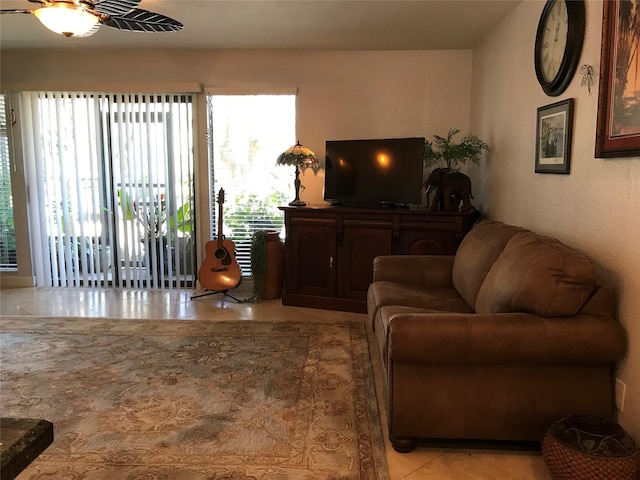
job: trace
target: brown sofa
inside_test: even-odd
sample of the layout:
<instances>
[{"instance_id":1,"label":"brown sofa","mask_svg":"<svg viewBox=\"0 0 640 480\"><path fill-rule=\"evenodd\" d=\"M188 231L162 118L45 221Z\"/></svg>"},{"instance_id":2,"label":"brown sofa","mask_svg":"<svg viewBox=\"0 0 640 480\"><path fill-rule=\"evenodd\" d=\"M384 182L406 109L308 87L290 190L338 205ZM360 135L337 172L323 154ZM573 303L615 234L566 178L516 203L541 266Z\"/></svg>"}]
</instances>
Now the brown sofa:
<instances>
[{"instance_id":1,"label":"brown sofa","mask_svg":"<svg viewBox=\"0 0 640 480\"><path fill-rule=\"evenodd\" d=\"M571 413L589 413L612 418L614 411L613 368L626 352L625 332L615 317L616 300L613 289L595 284L595 266L589 259L558 241L515 226L485 220L476 225L463 240L455 256L381 256L374 259L374 278L368 292L368 314L373 327L386 373L387 406L389 437L395 449L404 452L413 450L417 438L539 441L552 423Z\"/></svg>"}]
</instances>

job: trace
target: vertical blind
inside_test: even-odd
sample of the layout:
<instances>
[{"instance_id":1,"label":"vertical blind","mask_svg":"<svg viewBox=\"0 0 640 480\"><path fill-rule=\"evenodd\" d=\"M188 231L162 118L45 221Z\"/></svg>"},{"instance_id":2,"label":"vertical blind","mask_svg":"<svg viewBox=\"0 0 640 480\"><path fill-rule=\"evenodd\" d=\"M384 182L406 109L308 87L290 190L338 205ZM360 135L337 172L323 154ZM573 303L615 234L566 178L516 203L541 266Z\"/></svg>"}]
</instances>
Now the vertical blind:
<instances>
[{"instance_id":1,"label":"vertical blind","mask_svg":"<svg viewBox=\"0 0 640 480\"><path fill-rule=\"evenodd\" d=\"M277 208L293 198L294 169L275 165L278 155L295 143L295 95L288 94L274 95L207 95L207 108L209 143L212 238L217 238L217 209L216 201L221 187L225 192L225 201L223 207L223 235L235 243L237 260L243 276L251 276L250 258L251 238L256 230L275 230L283 235L283 213Z\"/></svg>"},{"instance_id":2,"label":"vertical blind","mask_svg":"<svg viewBox=\"0 0 640 480\"><path fill-rule=\"evenodd\" d=\"M10 154L8 138L9 128L7 121L7 115L4 95L0 93L0 268L3 270L17 270L16 244L13 211L13 200L11 186L11 178L12 164Z\"/></svg>"},{"instance_id":3,"label":"vertical blind","mask_svg":"<svg viewBox=\"0 0 640 480\"><path fill-rule=\"evenodd\" d=\"M28 182L31 196L29 207L37 285L54 286L111 285L122 287L170 288L190 285L194 281L193 214L193 120L191 94L138 93L28 92L23 94L25 124L23 128Z\"/></svg>"}]
</instances>

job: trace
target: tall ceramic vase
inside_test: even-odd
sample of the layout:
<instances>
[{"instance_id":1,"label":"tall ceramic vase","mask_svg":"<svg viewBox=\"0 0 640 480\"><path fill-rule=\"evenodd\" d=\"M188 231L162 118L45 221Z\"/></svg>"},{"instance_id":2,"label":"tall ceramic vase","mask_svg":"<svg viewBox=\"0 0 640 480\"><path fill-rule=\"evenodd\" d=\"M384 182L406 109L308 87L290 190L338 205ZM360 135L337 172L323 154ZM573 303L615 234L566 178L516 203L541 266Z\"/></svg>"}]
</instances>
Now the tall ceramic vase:
<instances>
[{"instance_id":1,"label":"tall ceramic vase","mask_svg":"<svg viewBox=\"0 0 640 480\"><path fill-rule=\"evenodd\" d=\"M264 291L262 297L264 300L280 298L283 290L284 276L284 245L279 237L279 233L275 231L268 231L266 240L266 261L265 284Z\"/></svg>"}]
</instances>

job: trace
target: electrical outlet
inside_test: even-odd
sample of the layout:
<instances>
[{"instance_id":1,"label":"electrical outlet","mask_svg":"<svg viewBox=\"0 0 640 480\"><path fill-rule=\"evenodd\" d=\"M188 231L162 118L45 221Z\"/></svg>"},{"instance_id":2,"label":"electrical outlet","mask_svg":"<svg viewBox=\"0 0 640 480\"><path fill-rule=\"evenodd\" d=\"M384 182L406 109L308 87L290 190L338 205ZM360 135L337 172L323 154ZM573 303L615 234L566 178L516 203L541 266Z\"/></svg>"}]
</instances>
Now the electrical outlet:
<instances>
[{"instance_id":1,"label":"electrical outlet","mask_svg":"<svg viewBox=\"0 0 640 480\"><path fill-rule=\"evenodd\" d=\"M619 412L622 413L624 412L625 397L626 391L626 384L619 379L616 379L615 384L615 393L616 407Z\"/></svg>"}]
</instances>

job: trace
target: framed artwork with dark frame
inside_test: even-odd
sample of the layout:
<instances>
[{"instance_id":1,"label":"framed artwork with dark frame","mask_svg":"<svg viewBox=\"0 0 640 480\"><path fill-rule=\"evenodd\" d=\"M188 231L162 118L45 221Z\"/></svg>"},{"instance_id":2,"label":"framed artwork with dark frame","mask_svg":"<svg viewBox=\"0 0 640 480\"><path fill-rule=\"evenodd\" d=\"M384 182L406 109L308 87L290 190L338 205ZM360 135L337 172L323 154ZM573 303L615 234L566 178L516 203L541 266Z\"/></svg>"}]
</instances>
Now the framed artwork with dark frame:
<instances>
[{"instance_id":1,"label":"framed artwork with dark frame","mask_svg":"<svg viewBox=\"0 0 640 480\"><path fill-rule=\"evenodd\" d=\"M595 156L600 158L640 156L640 98L638 94L640 87L640 63L638 59L640 32L637 28L640 23L640 0L609 0L603 2L603 18L598 111Z\"/></svg>"},{"instance_id":2,"label":"framed artwork with dark frame","mask_svg":"<svg viewBox=\"0 0 640 480\"><path fill-rule=\"evenodd\" d=\"M537 108L536 146L535 173L569 174L573 119L573 99L571 98L553 104Z\"/></svg>"}]
</instances>

